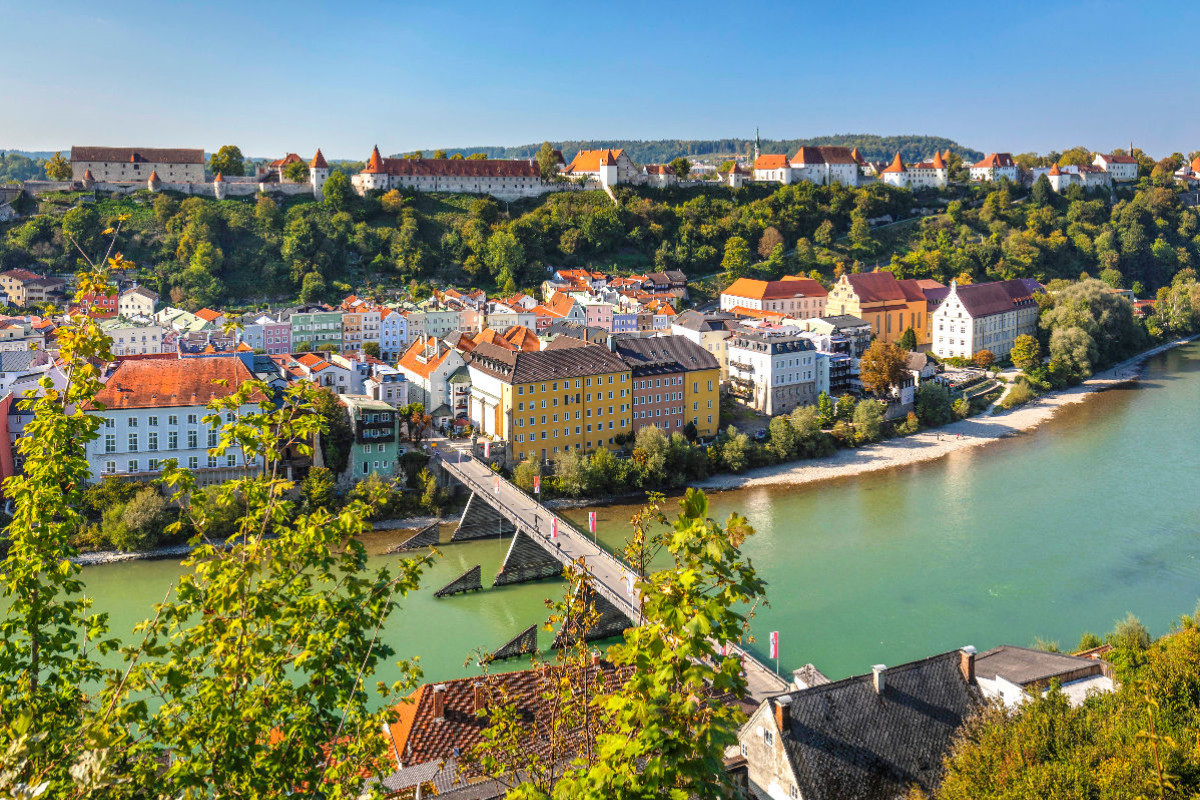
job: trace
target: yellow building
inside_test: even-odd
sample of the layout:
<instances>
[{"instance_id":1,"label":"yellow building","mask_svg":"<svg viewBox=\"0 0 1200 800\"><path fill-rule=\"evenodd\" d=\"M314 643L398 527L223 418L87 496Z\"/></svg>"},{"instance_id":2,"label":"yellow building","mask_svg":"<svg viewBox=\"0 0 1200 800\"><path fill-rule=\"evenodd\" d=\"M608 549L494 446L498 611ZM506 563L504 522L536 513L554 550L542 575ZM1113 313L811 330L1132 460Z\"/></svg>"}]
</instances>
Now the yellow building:
<instances>
[{"instance_id":1,"label":"yellow building","mask_svg":"<svg viewBox=\"0 0 1200 800\"><path fill-rule=\"evenodd\" d=\"M714 436L720 428L719 409L720 364L717 358L702 346L682 335L652 337L614 337L613 351L632 369L632 427L635 432L644 426L656 427L668 434L682 433L689 423L695 424L698 437Z\"/></svg>"},{"instance_id":2,"label":"yellow building","mask_svg":"<svg viewBox=\"0 0 1200 800\"><path fill-rule=\"evenodd\" d=\"M870 323L873 336L885 342L898 342L907 328L912 327L918 345L929 344L931 340L927 291L945 288L941 283L925 279L897 280L890 271L880 270L874 272L842 275L829 292L825 310L825 316L851 315Z\"/></svg>"},{"instance_id":3,"label":"yellow building","mask_svg":"<svg viewBox=\"0 0 1200 800\"><path fill-rule=\"evenodd\" d=\"M511 463L523 460L546 461L569 449L592 451L601 447L617 448L616 438L631 431L631 368L604 346L588 344L540 351L512 351L487 342L479 344L470 354L468 364L471 379L470 420L479 431L502 440L507 445L506 460Z\"/></svg>"}]
</instances>

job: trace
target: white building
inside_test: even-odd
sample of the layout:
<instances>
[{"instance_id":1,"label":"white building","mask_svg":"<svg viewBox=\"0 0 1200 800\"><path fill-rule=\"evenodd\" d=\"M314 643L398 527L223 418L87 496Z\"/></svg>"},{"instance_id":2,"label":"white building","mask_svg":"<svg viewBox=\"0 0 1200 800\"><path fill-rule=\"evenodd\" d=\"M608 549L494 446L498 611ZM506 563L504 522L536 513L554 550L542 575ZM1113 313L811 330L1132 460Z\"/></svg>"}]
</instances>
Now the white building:
<instances>
[{"instance_id":1,"label":"white building","mask_svg":"<svg viewBox=\"0 0 1200 800\"><path fill-rule=\"evenodd\" d=\"M932 351L936 356L970 358L982 350L988 350L999 360L1010 352L1017 336L1024 334L1035 335L1037 330L1039 308L1034 295L1042 290L1041 285L1032 279L1017 279L977 284L959 285L953 281L943 299L937 300L938 292L932 295L930 300L938 305L930 316Z\"/></svg>"},{"instance_id":2,"label":"white building","mask_svg":"<svg viewBox=\"0 0 1200 800\"><path fill-rule=\"evenodd\" d=\"M675 172L667 165L655 164L653 165L647 165L644 169L645 180L648 185L654 188L664 188L678 184L679 179Z\"/></svg>"},{"instance_id":3,"label":"white building","mask_svg":"<svg viewBox=\"0 0 1200 800\"><path fill-rule=\"evenodd\" d=\"M450 377L467 363L462 355L436 337L429 336L416 340L403 355L397 366L408 382L408 398L410 403L422 403L427 413L434 417L434 422L440 425L452 420L457 416L458 398L453 394ZM462 404L465 416L465 399ZM469 392L469 383L465 391Z\"/></svg>"},{"instance_id":4,"label":"white building","mask_svg":"<svg viewBox=\"0 0 1200 800\"><path fill-rule=\"evenodd\" d=\"M608 187L619 184L639 182L641 176L635 164L623 149L601 149L597 150L580 150L562 172L565 176L594 180L604 187Z\"/></svg>"},{"instance_id":5,"label":"white building","mask_svg":"<svg viewBox=\"0 0 1200 800\"><path fill-rule=\"evenodd\" d=\"M772 416L789 412L797 406L815 404L818 399L815 348L812 342L790 329L763 328L746 328L736 332L728 341L727 360L731 393L736 399L761 414Z\"/></svg>"},{"instance_id":6,"label":"white building","mask_svg":"<svg viewBox=\"0 0 1200 800\"><path fill-rule=\"evenodd\" d=\"M72 180L82 182L90 171L90 178L98 182L147 182L152 173L156 173L161 180L168 183L202 183L205 178L204 149L73 146L71 152Z\"/></svg>"},{"instance_id":7,"label":"white building","mask_svg":"<svg viewBox=\"0 0 1200 800\"><path fill-rule=\"evenodd\" d=\"M1112 178L1110 174L1098 166L1092 165L1071 165L1060 167L1056 164L1044 172L1047 177L1052 189L1057 193L1061 193L1073 185L1079 185L1086 189L1105 188L1112 188ZM1041 170L1035 170L1034 178L1035 182L1039 178Z\"/></svg>"},{"instance_id":8,"label":"white building","mask_svg":"<svg viewBox=\"0 0 1200 800\"><path fill-rule=\"evenodd\" d=\"M246 464L240 448L233 448L220 457L208 453L219 441L219 427L210 427L201 422L209 413L208 402L231 395L253 375L240 358L230 356L177 359L121 361L96 398L106 409L96 412L103 419L96 439L85 444L92 482L110 475L155 478L163 460L175 458L180 466L195 471L201 484L220 483L243 475L258 464ZM243 406L240 413L254 413L259 410L254 402ZM226 422L233 419L232 413L226 413Z\"/></svg>"},{"instance_id":9,"label":"white building","mask_svg":"<svg viewBox=\"0 0 1200 800\"><path fill-rule=\"evenodd\" d=\"M777 281L764 281L740 277L720 294L720 310L733 313L752 311L775 312L800 319L823 316L828 292L819 282L808 277L788 275Z\"/></svg>"},{"instance_id":10,"label":"white building","mask_svg":"<svg viewBox=\"0 0 1200 800\"><path fill-rule=\"evenodd\" d=\"M880 173L880 179L886 184L898 187L914 189L924 188L945 189L948 184L948 168L941 154L936 152L933 158L927 161L905 165L899 153L896 154L891 164Z\"/></svg>"},{"instance_id":11,"label":"white building","mask_svg":"<svg viewBox=\"0 0 1200 800\"><path fill-rule=\"evenodd\" d=\"M754 181L773 182L786 185L793 183L793 175L790 163L786 154L766 154L756 157L753 166L753 177Z\"/></svg>"},{"instance_id":12,"label":"white building","mask_svg":"<svg viewBox=\"0 0 1200 800\"><path fill-rule=\"evenodd\" d=\"M849 186L858 186L859 168L849 148L829 146L810 147L800 147L790 161L793 181L808 181L819 184L839 183Z\"/></svg>"},{"instance_id":13,"label":"white building","mask_svg":"<svg viewBox=\"0 0 1200 800\"><path fill-rule=\"evenodd\" d=\"M157 293L143 286L135 286L121 292L118 298L118 314L127 318L142 317L152 317L155 312L155 307L159 297Z\"/></svg>"},{"instance_id":14,"label":"white building","mask_svg":"<svg viewBox=\"0 0 1200 800\"><path fill-rule=\"evenodd\" d=\"M119 316L98 322L99 328L112 339L111 352L116 356L124 356L163 353L164 330L161 325L144 317L135 320Z\"/></svg>"},{"instance_id":15,"label":"white building","mask_svg":"<svg viewBox=\"0 0 1200 800\"><path fill-rule=\"evenodd\" d=\"M375 146L363 172L351 178L352 185L360 195L372 191L387 191L393 189L403 189L432 192L487 194L502 200L511 200L527 197L535 197L554 189L554 185L542 179L539 164L534 160L388 158L383 158Z\"/></svg>"},{"instance_id":16,"label":"white building","mask_svg":"<svg viewBox=\"0 0 1200 800\"><path fill-rule=\"evenodd\" d=\"M703 314L696 311L689 310L681 313L672 322L670 330L671 335L682 336L699 345L716 358L720 367L720 380L726 380L728 375L728 361L727 344L737 323L731 315L719 312Z\"/></svg>"},{"instance_id":17,"label":"white building","mask_svg":"<svg viewBox=\"0 0 1200 800\"><path fill-rule=\"evenodd\" d=\"M1016 182L1018 175L1018 168L1010 153L990 153L983 160L970 167L970 177L972 181L998 181L1004 179Z\"/></svg>"},{"instance_id":18,"label":"white building","mask_svg":"<svg viewBox=\"0 0 1200 800\"><path fill-rule=\"evenodd\" d=\"M1129 182L1136 181L1138 176L1138 159L1131 155L1103 154L1096 154L1092 164L1099 167L1109 174L1114 182Z\"/></svg>"}]
</instances>

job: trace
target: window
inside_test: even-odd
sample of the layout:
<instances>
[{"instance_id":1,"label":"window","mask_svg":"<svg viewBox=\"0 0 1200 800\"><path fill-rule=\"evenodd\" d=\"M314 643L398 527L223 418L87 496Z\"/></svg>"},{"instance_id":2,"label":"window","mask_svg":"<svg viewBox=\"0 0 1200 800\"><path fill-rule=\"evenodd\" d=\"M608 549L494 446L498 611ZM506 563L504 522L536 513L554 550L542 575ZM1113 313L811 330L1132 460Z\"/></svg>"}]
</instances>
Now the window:
<instances>
[{"instance_id":1,"label":"window","mask_svg":"<svg viewBox=\"0 0 1200 800\"><path fill-rule=\"evenodd\" d=\"M105 419L104 423L106 428L110 428L115 427L115 420L110 417Z\"/></svg>"},{"instance_id":2,"label":"window","mask_svg":"<svg viewBox=\"0 0 1200 800\"><path fill-rule=\"evenodd\" d=\"M188 469L197 469L199 465L199 460L197 456L190 456L188 460Z\"/></svg>"},{"instance_id":3,"label":"window","mask_svg":"<svg viewBox=\"0 0 1200 800\"><path fill-rule=\"evenodd\" d=\"M194 430L187 431L188 448L194 448L198 447L198 433Z\"/></svg>"},{"instance_id":4,"label":"window","mask_svg":"<svg viewBox=\"0 0 1200 800\"><path fill-rule=\"evenodd\" d=\"M134 452L138 451L138 433L129 433L128 436L128 449L130 452Z\"/></svg>"},{"instance_id":5,"label":"window","mask_svg":"<svg viewBox=\"0 0 1200 800\"><path fill-rule=\"evenodd\" d=\"M174 450L178 448L178 432L172 431L168 433L168 450Z\"/></svg>"},{"instance_id":6,"label":"window","mask_svg":"<svg viewBox=\"0 0 1200 800\"><path fill-rule=\"evenodd\" d=\"M132 417L127 419L127 426L130 428L137 428L138 421L136 417Z\"/></svg>"},{"instance_id":7,"label":"window","mask_svg":"<svg viewBox=\"0 0 1200 800\"><path fill-rule=\"evenodd\" d=\"M112 474L116 472L116 466L115 461L106 461L104 469L105 473Z\"/></svg>"},{"instance_id":8,"label":"window","mask_svg":"<svg viewBox=\"0 0 1200 800\"><path fill-rule=\"evenodd\" d=\"M168 425L173 426L178 425L178 417L174 415L168 415Z\"/></svg>"},{"instance_id":9,"label":"window","mask_svg":"<svg viewBox=\"0 0 1200 800\"><path fill-rule=\"evenodd\" d=\"M148 471L158 471L160 463L158 459L148 459Z\"/></svg>"},{"instance_id":10,"label":"window","mask_svg":"<svg viewBox=\"0 0 1200 800\"><path fill-rule=\"evenodd\" d=\"M774 732L770 730L764 730L764 738L765 744L769 747L774 747Z\"/></svg>"},{"instance_id":11,"label":"window","mask_svg":"<svg viewBox=\"0 0 1200 800\"><path fill-rule=\"evenodd\" d=\"M187 424L197 424L197 414L188 414L187 417Z\"/></svg>"},{"instance_id":12,"label":"window","mask_svg":"<svg viewBox=\"0 0 1200 800\"><path fill-rule=\"evenodd\" d=\"M105 453L114 453L116 450L116 439L115 434L105 434Z\"/></svg>"}]
</instances>

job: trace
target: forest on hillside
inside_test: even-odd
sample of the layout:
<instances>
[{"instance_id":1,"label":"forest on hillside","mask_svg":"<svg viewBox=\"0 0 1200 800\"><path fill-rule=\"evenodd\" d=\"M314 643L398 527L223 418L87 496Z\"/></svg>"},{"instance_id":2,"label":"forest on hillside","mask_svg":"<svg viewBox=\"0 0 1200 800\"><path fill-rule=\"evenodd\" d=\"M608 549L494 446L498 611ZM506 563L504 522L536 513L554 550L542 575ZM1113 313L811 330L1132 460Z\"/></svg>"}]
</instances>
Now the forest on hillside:
<instances>
[{"instance_id":1,"label":"forest on hillside","mask_svg":"<svg viewBox=\"0 0 1200 800\"><path fill-rule=\"evenodd\" d=\"M917 194L879 184L862 187L757 184L734 190L718 185L684 189L618 188L616 205L601 192L560 192L509 204L478 196L394 191L360 198L351 191L344 175L336 174L327 185L323 202L305 196L278 200L265 196L224 200L144 192L86 202L72 193L43 196L29 217L0 226L0 267L68 274L80 267L69 241L98 249L103 231L124 215L117 245L138 267L138 278L178 304L189 306L331 299L355 291L451 284L503 291L535 288L553 266L588 266L623 272L678 268L693 278L809 273L829 283L841 271L890 266L899 276L970 281L1020 277L1076 278L1084 271L1113 285L1153 292L1181 269L1200 265L1200 213L1184 205L1176 189L1145 179L1135 187L1092 195L1075 186L1064 196L1053 194L1044 178L1030 190L1008 184L959 187ZM868 220L887 216L907 222L873 229ZM915 207L944 210L913 219Z\"/></svg>"},{"instance_id":2,"label":"forest on hillside","mask_svg":"<svg viewBox=\"0 0 1200 800\"><path fill-rule=\"evenodd\" d=\"M762 139L761 151L765 153L794 153L800 146L819 145L857 147L867 160L890 160L898 151L906 161L922 160L931 156L935 150L940 152L949 149L962 155L965 160L977 161L985 155L979 151L963 147L954 141L943 137L918 135L881 136L869 134L846 134L803 139ZM677 157L712 157L752 153L754 138L728 138L704 140L624 140L552 141L550 145L561 150L568 162L578 150L608 148L625 149L636 164L667 163ZM491 158L533 158L541 144L537 143L513 147L485 146L458 148L443 148L448 155L484 153Z\"/></svg>"}]
</instances>

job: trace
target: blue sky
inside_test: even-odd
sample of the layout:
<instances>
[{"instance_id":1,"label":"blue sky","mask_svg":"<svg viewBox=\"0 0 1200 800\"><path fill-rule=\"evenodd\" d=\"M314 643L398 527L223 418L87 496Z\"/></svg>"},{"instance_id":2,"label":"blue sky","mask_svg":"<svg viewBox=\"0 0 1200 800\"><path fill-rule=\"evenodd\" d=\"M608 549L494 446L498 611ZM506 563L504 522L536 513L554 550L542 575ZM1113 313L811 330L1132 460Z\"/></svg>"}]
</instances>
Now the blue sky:
<instances>
[{"instance_id":1,"label":"blue sky","mask_svg":"<svg viewBox=\"0 0 1200 800\"><path fill-rule=\"evenodd\" d=\"M52 149L84 144L216 147L232 142L254 157L322 149L331 158L364 158L376 141L385 153L440 146L515 145L546 139L629 138L708 138L752 135L757 125L765 137L792 138L838 133L943 135L980 150L1045 151L1081 144L1097 150L1134 143L1155 155L1200 149L1200 50L1192 44L1200 24L1200 3L1188 2L878 2L529 2L229 2L0 0L0 148Z\"/></svg>"}]
</instances>

